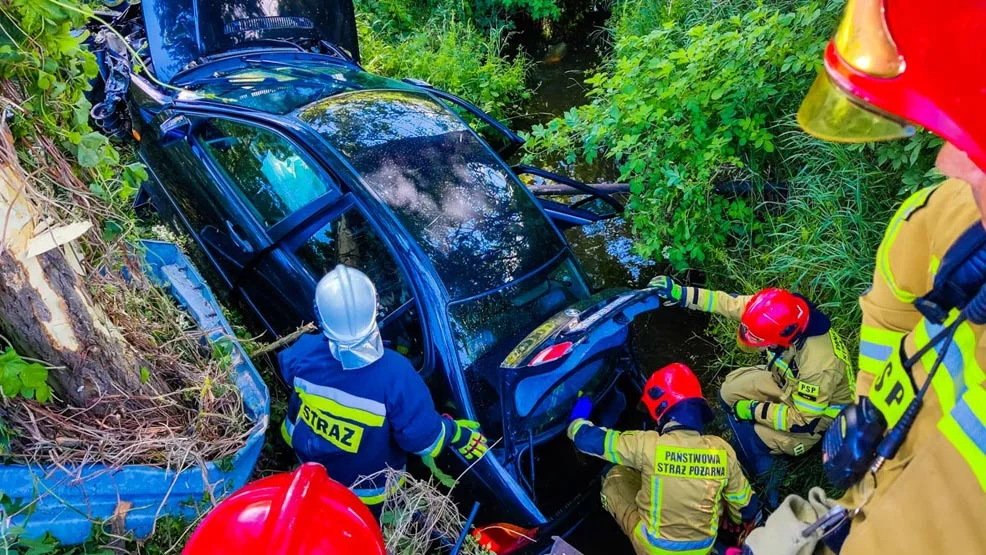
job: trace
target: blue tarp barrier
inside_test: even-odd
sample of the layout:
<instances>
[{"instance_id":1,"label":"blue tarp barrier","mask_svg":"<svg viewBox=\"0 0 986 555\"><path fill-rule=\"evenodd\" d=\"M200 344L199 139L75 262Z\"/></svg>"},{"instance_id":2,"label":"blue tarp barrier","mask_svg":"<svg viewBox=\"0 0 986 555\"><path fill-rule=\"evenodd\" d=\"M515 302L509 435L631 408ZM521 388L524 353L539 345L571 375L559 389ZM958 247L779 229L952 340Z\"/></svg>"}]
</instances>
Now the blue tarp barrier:
<instances>
[{"instance_id":1,"label":"blue tarp barrier","mask_svg":"<svg viewBox=\"0 0 986 555\"><path fill-rule=\"evenodd\" d=\"M0 492L12 498L14 503L29 506L11 519L0 506L0 533L5 533L8 527L24 527L26 537L39 537L49 532L64 544L82 544L89 535L94 521L107 521L122 503L132 504L125 517L125 529L139 537L146 537L152 530L156 518L167 515L197 516L199 506L212 490L217 498L243 486L249 478L260 454L269 421L269 390L236 340L228 342L232 346L237 385L241 391L245 414L254 425L246 443L221 470L213 461L201 467L194 465L180 472L142 465L131 465L116 469L101 465L70 466L63 469L52 465L0 465ZM235 337L216 300L199 273L174 244L155 241L144 241L146 273L154 282L167 288L182 307L186 309L210 341Z\"/></svg>"}]
</instances>

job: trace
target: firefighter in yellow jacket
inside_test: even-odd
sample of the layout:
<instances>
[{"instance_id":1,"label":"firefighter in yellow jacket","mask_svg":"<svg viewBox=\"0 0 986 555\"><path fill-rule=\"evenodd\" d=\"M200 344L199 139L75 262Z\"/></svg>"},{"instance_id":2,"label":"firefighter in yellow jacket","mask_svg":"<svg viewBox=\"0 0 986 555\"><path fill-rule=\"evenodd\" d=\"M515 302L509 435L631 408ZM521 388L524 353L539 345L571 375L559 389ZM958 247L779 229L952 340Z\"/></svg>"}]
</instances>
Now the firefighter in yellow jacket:
<instances>
[{"instance_id":1,"label":"firefighter in yellow jacket","mask_svg":"<svg viewBox=\"0 0 986 555\"><path fill-rule=\"evenodd\" d=\"M784 454L798 456L816 444L844 405L852 401L853 372L846 349L837 334L832 330L829 318L801 296L776 288L766 289L752 296L738 296L692 287L682 287L666 276L658 276L650 284L664 298L686 308L714 313L739 321L738 345L746 350L761 349L766 353L766 365L736 369L727 375L720 389L720 395L734 432L735 444L745 468L756 477L770 470L773 455Z\"/></svg>"},{"instance_id":2,"label":"firefighter in yellow jacket","mask_svg":"<svg viewBox=\"0 0 986 555\"><path fill-rule=\"evenodd\" d=\"M702 394L699 381L686 365L675 363L655 372L645 385L642 400L657 423L657 431L634 431L620 432L595 426L587 418L592 406L582 397L573 412L568 434L579 450L616 464L605 476L602 486L602 503L630 538L637 555L654 554L705 555L713 548L721 520L731 527L752 525L758 512L758 501L729 444L718 436L704 435L704 426L713 416Z\"/></svg>"},{"instance_id":3,"label":"firefighter in yellow jacket","mask_svg":"<svg viewBox=\"0 0 986 555\"><path fill-rule=\"evenodd\" d=\"M856 405L845 412L862 417L864 407L874 407L887 425L875 448L857 449L851 458L841 446L860 445L858 420L831 429L825 440L825 467L831 478L852 484L847 493L832 510L824 525L806 537L804 523L816 520L821 510L802 513L799 519L771 518L766 528L753 533L746 549L756 555L806 553L824 532L826 547L843 554L896 553L986 553L986 369L986 179L986 19L986 2L947 0L930 5L916 0L855 1L849 3L843 22L826 52L825 66L799 112L799 123L809 132L824 139L863 142L913 134L915 124L928 128L948 141L938 156L938 169L952 178L935 187L918 191L905 201L890 222L877 253L873 287L859 300L863 313ZM784 504L804 508L803 501L793 496Z\"/></svg>"}]
</instances>

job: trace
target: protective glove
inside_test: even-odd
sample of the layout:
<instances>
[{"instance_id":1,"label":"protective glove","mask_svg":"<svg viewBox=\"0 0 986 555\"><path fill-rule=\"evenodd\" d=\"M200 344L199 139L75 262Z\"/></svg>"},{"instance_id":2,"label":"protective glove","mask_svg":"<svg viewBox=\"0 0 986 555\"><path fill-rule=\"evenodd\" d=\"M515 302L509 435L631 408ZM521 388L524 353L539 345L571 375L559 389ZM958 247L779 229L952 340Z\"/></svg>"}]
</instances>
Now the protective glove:
<instances>
[{"instance_id":1,"label":"protective glove","mask_svg":"<svg viewBox=\"0 0 986 555\"><path fill-rule=\"evenodd\" d=\"M593 405L590 397L586 396L580 396L578 399L571 412L569 418L570 423L579 419L588 419L592 411Z\"/></svg>"},{"instance_id":2,"label":"protective glove","mask_svg":"<svg viewBox=\"0 0 986 555\"><path fill-rule=\"evenodd\" d=\"M454 420L455 432L449 445L454 449L467 461L473 461L481 458L488 452L488 444L487 439L479 430L480 426L477 422L469 420Z\"/></svg>"},{"instance_id":3,"label":"protective glove","mask_svg":"<svg viewBox=\"0 0 986 555\"><path fill-rule=\"evenodd\" d=\"M733 413L737 420L742 421L750 421L754 420L754 414L759 402L751 400L738 400L733 406Z\"/></svg>"},{"instance_id":4,"label":"protective glove","mask_svg":"<svg viewBox=\"0 0 986 555\"><path fill-rule=\"evenodd\" d=\"M727 514L723 514L720 518L717 541L727 546L740 546L745 539L760 521L760 516L758 513L757 518L739 523L735 523Z\"/></svg>"},{"instance_id":5,"label":"protective glove","mask_svg":"<svg viewBox=\"0 0 986 555\"><path fill-rule=\"evenodd\" d=\"M744 544L744 554L761 555L814 555L817 546L822 552L820 542L823 532L820 528L807 538L802 536L802 531L824 515L835 505L821 488L816 487L811 489L807 500L796 495L789 495L767 520L764 526L751 532Z\"/></svg>"},{"instance_id":6,"label":"protective glove","mask_svg":"<svg viewBox=\"0 0 986 555\"><path fill-rule=\"evenodd\" d=\"M683 297L683 288L670 277L665 275L661 275L654 278L648 283L648 287L655 289L657 294L660 298L673 303L680 303Z\"/></svg>"}]
</instances>

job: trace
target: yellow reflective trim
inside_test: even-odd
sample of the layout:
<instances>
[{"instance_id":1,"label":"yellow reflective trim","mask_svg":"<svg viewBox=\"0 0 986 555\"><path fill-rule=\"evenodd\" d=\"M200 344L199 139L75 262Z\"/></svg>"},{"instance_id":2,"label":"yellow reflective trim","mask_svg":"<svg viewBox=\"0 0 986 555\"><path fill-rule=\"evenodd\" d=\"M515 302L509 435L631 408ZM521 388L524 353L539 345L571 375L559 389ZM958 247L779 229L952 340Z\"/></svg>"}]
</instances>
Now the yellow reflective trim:
<instances>
[{"instance_id":1,"label":"yellow reflective trim","mask_svg":"<svg viewBox=\"0 0 986 555\"><path fill-rule=\"evenodd\" d=\"M938 424L938 429L952 444L967 463L974 474L982 489L986 492L986 454L979 450L969 437L965 434L952 417L946 416L941 419Z\"/></svg>"},{"instance_id":2,"label":"yellow reflective trim","mask_svg":"<svg viewBox=\"0 0 986 555\"><path fill-rule=\"evenodd\" d=\"M288 446L293 448L291 433L288 429L288 421L285 419L282 423L280 430L282 438Z\"/></svg>"},{"instance_id":3,"label":"yellow reflective trim","mask_svg":"<svg viewBox=\"0 0 986 555\"><path fill-rule=\"evenodd\" d=\"M860 349L858 361L859 371L876 376L882 373L889 357L899 351L902 339L907 334L899 332L863 325L860 334Z\"/></svg>"},{"instance_id":4,"label":"yellow reflective trim","mask_svg":"<svg viewBox=\"0 0 986 555\"><path fill-rule=\"evenodd\" d=\"M910 292L902 290L898 285L891 268L889 251L895 242L903 224L916 210L924 206L930 196L938 186L933 186L921 190L915 193L904 202L891 220L877 253L877 268L896 298L905 303L912 303L917 296Z\"/></svg>"},{"instance_id":5,"label":"yellow reflective trim","mask_svg":"<svg viewBox=\"0 0 986 555\"><path fill-rule=\"evenodd\" d=\"M812 402L798 394L794 394L792 398L799 411L812 416L822 415L829 406L823 403Z\"/></svg>"},{"instance_id":6,"label":"yellow reflective trim","mask_svg":"<svg viewBox=\"0 0 986 555\"><path fill-rule=\"evenodd\" d=\"M940 260L937 256L931 255L929 266L929 275L936 275L940 266Z\"/></svg>"},{"instance_id":7,"label":"yellow reflective trim","mask_svg":"<svg viewBox=\"0 0 986 555\"><path fill-rule=\"evenodd\" d=\"M686 448L662 445L657 447L655 455L654 471L656 475L680 478L716 480L727 480L727 455L726 450L694 448Z\"/></svg>"},{"instance_id":8,"label":"yellow reflective trim","mask_svg":"<svg viewBox=\"0 0 986 555\"><path fill-rule=\"evenodd\" d=\"M651 484L651 496L650 519L647 525L649 529L654 530L655 535L659 534L660 524L660 509L662 504L663 486L663 481L659 478L653 478Z\"/></svg>"},{"instance_id":9,"label":"yellow reflective trim","mask_svg":"<svg viewBox=\"0 0 986 555\"><path fill-rule=\"evenodd\" d=\"M672 550L660 548L653 544L645 529L646 524L641 520L634 529L633 533L639 541L639 545L646 549L649 555L708 555L711 551L714 538L709 539L710 546L696 549L682 550ZM656 533L652 533L651 536L658 537ZM681 542L684 543L692 543L690 542Z\"/></svg>"},{"instance_id":10,"label":"yellow reflective trim","mask_svg":"<svg viewBox=\"0 0 986 555\"><path fill-rule=\"evenodd\" d=\"M986 392L981 385L976 385L966 392L960 404L951 412L945 415L938 423L938 428L956 449L966 462L976 477L982 489L986 492L986 454L984 450L986 446Z\"/></svg>"},{"instance_id":11,"label":"yellow reflective trim","mask_svg":"<svg viewBox=\"0 0 986 555\"><path fill-rule=\"evenodd\" d=\"M859 362L859 366L860 372L863 372L874 375L879 375L887 361L881 361L869 358L865 358L861 356Z\"/></svg>"},{"instance_id":12,"label":"yellow reflective trim","mask_svg":"<svg viewBox=\"0 0 986 555\"><path fill-rule=\"evenodd\" d=\"M383 493L375 495L367 496L357 495L364 504L369 506L381 504L386 500L386 498L396 492L400 488L404 486L406 482L406 478L402 475L398 483Z\"/></svg>"},{"instance_id":13,"label":"yellow reflective trim","mask_svg":"<svg viewBox=\"0 0 986 555\"><path fill-rule=\"evenodd\" d=\"M605 441L604 445L606 458L612 462L622 465L623 463L621 458L616 450L615 445L618 438L618 432L611 430L607 430L605 436Z\"/></svg>"},{"instance_id":14,"label":"yellow reflective trim","mask_svg":"<svg viewBox=\"0 0 986 555\"><path fill-rule=\"evenodd\" d=\"M787 431L787 420L786 416L788 407L786 405L776 404L775 409L773 423L774 429L781 431Z\"/></svg>"},{"instance_id":15,"label":"yellow reflective trim","mask_svg":"<svg viewBox=\"0 0 986 555\"><path fill-rule=\"evenodd\" d=\"M707 300L705 310L707 312L713 312L716 306L716 302L717 292L715 291L708 291L707 294Z\"/></svg>"},{"instance_id":16,"label":"yellow reflective trim","mask_svg":"<svg viewBox=\"0 0 986 555\"><path fill-rule=\"evenodd\" d=\"M850 391L855 391L856 383L855 371L849 353L849 351L841 337L835 332L831 330L830 335L834 355L846 365L846 374L848 386Z\"/></svg>"},{"instance_id":17,"label":"yellow reflective trim","mask_svg":"<svg viewBox=\"0 0 986 555\"><path fill-rule=\"evenodd\" d=\"M739 504L746 505L749 501L752 496L752 488L748 481L744 488L739 492L735 494L726 494L725 497L728 500Z\"/></svg>"},{"instance_id":18,"label":"yellow reflective trim","mask_svg":"<svg viewBox=\"0 0 986 555\"><path fill-rule=\"evenodd\" d=\"M303 403L319 411L362 424L373 427L382 427L384 422L384 416L364 410L343 405L335 400L304 392L301 388L297 387L295 389Z\"/></svg>"},{"instance_id":19,"label":"yellow reflective trim","mask_svg":"<svg viewBox=\"0 0 986 555\"><path fill-rule=\"evenodd\" d=\"M787 378L792 380L796 379L792 370L789 364L783 359L783 358L779 357L774 360L774 365L778 367L782 370L782 374Z\"/></svg>"},{"instance_id":20,"label":"yellow reflective trim","mask_svg":"<svg viewBox=\"0 0 986 555\"><path fill-rule=\"evenodd\" d=\"M303 403L299 413L299 418L316 434L342 450L351 453L357 453L361 444L364 428L360 426L338 419L316 410Z\"/></svg>"},{"instance_id":21,"label":"yellow reflective trim","mask_svg":"<svg viewBox=\"0 0 986 555\"><path fill-rule=\"evenodd\" d=\"M972 387L986 381L986 374L980 366L976 357L976 350L978 342L975 332L969 323L965 322L957 328L953 341L953 348L958 348L963 360L964 378L965 387Z\"/></svg>"}]
</instances>

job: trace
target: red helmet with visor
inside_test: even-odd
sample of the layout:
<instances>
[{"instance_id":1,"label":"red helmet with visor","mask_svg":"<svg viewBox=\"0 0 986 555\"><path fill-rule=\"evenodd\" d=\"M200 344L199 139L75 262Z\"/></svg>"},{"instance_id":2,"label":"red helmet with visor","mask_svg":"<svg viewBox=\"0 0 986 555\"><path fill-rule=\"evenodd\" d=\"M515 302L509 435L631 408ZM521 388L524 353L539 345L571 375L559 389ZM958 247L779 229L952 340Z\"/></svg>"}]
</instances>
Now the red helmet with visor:
<instances>
[{"instance_id":1,"label":"red helmet with visor","mask_svg":"<svg viewBox=\"0 0 986 555\"><path fill-rule=\"evenodd\" d=\"M687 365L680 363L673 363L654 372L646 382L641 400L655 421L660 422L666 412L679 403L688 399L704 399L699 380Z\"/></svg>"},{"instance_id":2,"label":"red helmet with visor","mask_svg":"<svg viewBox=\"0 0 986 555\"><path fill-rule=\"evenodd\" d=\"M986 63L986 0L942 0L930 3L920 0L849 0L841 24L825 51L823 68L799 110L798 120L804 130L822 139L843 142L865 142L891 139L914 134L916 125L925 127L962 150L982 170L986 171Z\"/></svg>"},{"instance_id":3,"label":"red helmet with visor","mask_svg":"<svg viewBox=\"0 0 986 555\"><path fill-rule=\"evenodd\" d=\"M768 288L757 293L747 304L741 317L741 322L738 333L738 338L743 344L757 348L780 346L785 348L790 346L796 337L807 329L810 313L808 303L802 298L782 289Z\"/></svg>"}]
</instances>

